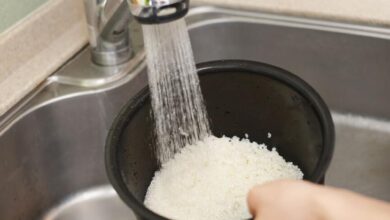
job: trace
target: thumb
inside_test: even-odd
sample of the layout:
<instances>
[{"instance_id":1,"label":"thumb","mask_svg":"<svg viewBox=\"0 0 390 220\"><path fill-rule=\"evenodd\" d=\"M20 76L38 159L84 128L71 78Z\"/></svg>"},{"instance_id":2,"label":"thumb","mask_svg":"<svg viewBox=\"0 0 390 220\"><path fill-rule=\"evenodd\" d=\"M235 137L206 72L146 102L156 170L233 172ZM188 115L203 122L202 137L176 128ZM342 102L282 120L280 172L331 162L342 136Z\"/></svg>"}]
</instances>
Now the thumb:
<instances>
[{"instance_id":1,"label":"thumb","mask_svg":"<svg viewBox=\"0 0 390 220\"><path fill-rule=\"evenodd\" d=\"M261 206L261 190L259 186L256 186L249 191L247 198L248 208L253 217L259 215Z\"/></svg>"}]
</instances>

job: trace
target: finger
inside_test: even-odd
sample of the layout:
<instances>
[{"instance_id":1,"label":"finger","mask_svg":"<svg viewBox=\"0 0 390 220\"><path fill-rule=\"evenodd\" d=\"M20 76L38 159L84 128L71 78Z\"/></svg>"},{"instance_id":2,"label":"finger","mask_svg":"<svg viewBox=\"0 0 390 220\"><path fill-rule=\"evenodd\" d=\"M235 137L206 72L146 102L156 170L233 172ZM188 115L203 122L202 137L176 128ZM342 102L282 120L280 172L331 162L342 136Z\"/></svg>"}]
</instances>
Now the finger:
<instances>
[{"instance_id":1,"label":"finger","mask_svg":"<svg viewBox=\"0 0 390 220\"><path fill-rule=\"evenodd\" d=\"M247 198L248 208L253 217L259 214L261 206L261 193L260 186L254 186L249 192Z\"/></svg>"}]
</instances>

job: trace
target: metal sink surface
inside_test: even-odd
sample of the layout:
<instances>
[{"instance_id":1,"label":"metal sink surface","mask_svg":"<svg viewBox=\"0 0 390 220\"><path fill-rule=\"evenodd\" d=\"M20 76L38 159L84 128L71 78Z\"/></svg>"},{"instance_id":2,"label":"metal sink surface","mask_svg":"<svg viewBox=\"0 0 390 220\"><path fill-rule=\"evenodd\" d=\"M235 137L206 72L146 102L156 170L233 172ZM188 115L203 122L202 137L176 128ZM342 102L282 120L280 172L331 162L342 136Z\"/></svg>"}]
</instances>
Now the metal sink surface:
<instances>
[{"instance_id":1,"label":"metal sink surface","mask_svg":"<svg viewBox=\"0 0 390 220\"><path fill-rule=\"evenodd\" d=\"M240 59L260 61L278 66L297 74L317 90L331 108L336 127L336 145L333 160L326 178L326 184L349 189L373 197L390 201L390 112L390 29L348 24L210 7L198 7L190 11L187 21L196 62L225 59ZM109 184L104 167L104 145L107 132L114 118L122 106L147 84L146 68L142 46L142 38L139 26L132 24L133 43L139 50L131 62L116 68L102 68L91 63L87 47L83 50L5 115L0 117L0 219L14 220L27 219L61 220L74 219L92 219L96 220L111 219L135 219L131 211L120 200Z\"/></svg>"}]
</instances>

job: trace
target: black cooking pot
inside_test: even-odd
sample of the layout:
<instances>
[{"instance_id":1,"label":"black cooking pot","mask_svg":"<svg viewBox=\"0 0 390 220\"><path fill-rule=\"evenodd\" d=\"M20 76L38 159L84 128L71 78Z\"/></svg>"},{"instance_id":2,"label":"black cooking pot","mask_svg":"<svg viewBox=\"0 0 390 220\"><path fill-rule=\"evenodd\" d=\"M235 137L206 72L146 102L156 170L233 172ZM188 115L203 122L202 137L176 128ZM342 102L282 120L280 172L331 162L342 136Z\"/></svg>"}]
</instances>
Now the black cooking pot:
<instances>
[{"instance_id":1,"label":"black cooking pot","mask_svg":"<svg viewBox=\"0 0 390 220\"><path fill-rule=\"evenodd\" d=\"M285 70L269 65L256 62L231 60L202 63L198 65L202 92L205 100L213 134L217 136L233 136L244 137L247 133L251 141L267 144L270 148L274 147L287 161L291 161L300 167L304 174L304 179L318 183L322 182L332 156L334 145L334 127L330 113L326 105L316 91L301 79ZM143 205L145 194L155 172L159 167L154 152L153 122L149 95L149 91L146 87L134 98L130 100L117 117L113 124L109 133L106 145L106 167L110 181L122 200L135 212L139 219L160 220L165 218L151 211ZM268 133L272 134L271 138L267 137Z\"/></svg>"}]
</instances>

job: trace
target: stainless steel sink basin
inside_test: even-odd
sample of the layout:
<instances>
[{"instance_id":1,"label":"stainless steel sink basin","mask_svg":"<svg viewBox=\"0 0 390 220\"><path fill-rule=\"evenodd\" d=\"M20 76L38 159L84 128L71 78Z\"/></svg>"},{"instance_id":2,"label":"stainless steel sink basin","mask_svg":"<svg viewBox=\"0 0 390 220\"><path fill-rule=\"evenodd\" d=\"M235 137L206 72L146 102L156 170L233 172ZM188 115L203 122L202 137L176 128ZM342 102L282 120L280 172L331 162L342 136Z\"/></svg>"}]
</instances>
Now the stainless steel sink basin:
<instances>
[{"instance_id":1,"label":"stainless steel sink basin","mask_svg":"<svg viewBox=\"0 0 390 220\"><path fill-rule=\"evenodd\" d=\"M368 27L256 13L242 12L224 9L200 7L192 10L187 18L194 52L197 62L220 59L243 59L260 61L280 66L297 74L318 90L333 111L337 135L336 151L325 184L347 188L374 197L390 201L390 159L390 103L387 98L390 93L390 30L378 27ZM104 168L103 153L105 137L113 119L123 104L146 85L146 72L140 48L137 60L118 69L102 69L91 64L86 49L73 59L6 115L0 118L0 219L14 220L25 219L65 220L70 219L134 219L131 212L118 198L108 183ZM139 39L139 31L134 31L136 44L142 48L142 43ZM113 75L118 70L124 74Z\"/></svg>"}]
</instances>

